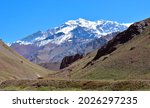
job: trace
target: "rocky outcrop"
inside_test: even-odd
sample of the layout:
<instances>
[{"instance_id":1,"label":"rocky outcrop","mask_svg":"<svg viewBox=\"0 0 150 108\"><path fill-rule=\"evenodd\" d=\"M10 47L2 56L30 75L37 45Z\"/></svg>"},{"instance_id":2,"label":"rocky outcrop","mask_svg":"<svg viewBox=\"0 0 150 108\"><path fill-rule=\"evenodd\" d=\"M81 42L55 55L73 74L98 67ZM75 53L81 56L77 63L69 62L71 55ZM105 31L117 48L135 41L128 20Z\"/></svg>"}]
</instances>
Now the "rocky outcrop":
<instances>
[{"instance_id":1,"label":"rocky outcrop","mask_svg":"<svg viewBox=\"0 0 150 108\"><path fill-rule=\"evenodd\" d=\"M61 61L60 69L62 69L69 66L69 65L77 60L82 58L83 56L84 55L77 54L72 56L67 56L63 58L62 63Z\"/></svg>"},{"instance_id":2,"label":"rocky outcrop","mask_svg":"<svg viewBox=\"0 0 150 108\"><path fill-rule=\"evenodd\" d=\"M93 65L93 61L95 61L103 56L104 56L111 53L117 49L117 47L116 46L120 44L123 44L127 42L133 38L133 37L137 36L142 33L144 29L146 29L147 26L150 26L150 18L147 19L139 22L137 22L131 25L128 29L123 32L120 33L106 44L107 45L102 46L98 51L96 55L93 59L93 60L87 63L84 67L84 68L88 66L89 65Z\"/></svg>"},{"instance_id":3,"label":"rocky outcrop","mask_svg":"<svg viewBox=\"0 0 150 108\"><path fill-rule=\"evenodd\" d=\"M128 29L123 32L119 33L116 37L109 41L108 44L105 45L99 49L96 55L93 60L94 61L105 55L106 55L114 51L115 49L116 51L116 45L125 43L126 42L132 39L133 37L138 35L143 32L144 29L148 26L150 26L150 22L147 18L147 20L143 20L143 21L132 24Z\"/></svg>"}]
</instances>

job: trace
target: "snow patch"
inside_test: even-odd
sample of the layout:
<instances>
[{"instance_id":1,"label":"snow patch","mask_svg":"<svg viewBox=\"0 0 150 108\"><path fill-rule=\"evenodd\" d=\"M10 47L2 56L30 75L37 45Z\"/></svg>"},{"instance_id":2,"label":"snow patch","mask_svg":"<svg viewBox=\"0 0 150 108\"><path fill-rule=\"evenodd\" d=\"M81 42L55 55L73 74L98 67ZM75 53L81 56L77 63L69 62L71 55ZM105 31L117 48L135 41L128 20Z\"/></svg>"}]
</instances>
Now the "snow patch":
<instances>
[{"instance_id":1,"label":"snow patch","mask_svg":"<svg viewBox=\"0 0 150 108\"><path fill-rule=\"evenodd\" d=\"M77 27L75 26L69 26L67 27L66 27L56 32L56 34L60 32L64 32L62 33L67 34L75 28Z\"/></svg>"},{"instance_id":2,"label":"snow patch","mask_svg":"<svg viewBox=\"0 0 150 108\"><path fill-rule=\"evenodd\" d=\"M45 45L52 41L52 39L47 39L49 40L44 40L38 43L37 42L37 46L39 46L40 47Z\"/></svg>"},{"instance_id":3,"label":"snow patch","mask_svg":"<svg viewBox=\"0 0 150 108\"><path fill-rule=\"evenodd\" d=\"M91 29L96 29L96 24L97 26L96 22L90 21L80 18L76 20L71 20L65 23L66 24L72 26L78 26L85 27Z\"/></svg>"},{"instance_id":4,"label":"snow patch","mask_svg":"<svg viewBox=\"0 0 150 108\"><path fill-rule=\"evenodd\" d=\"M128 27L134 23L122 23L122 25L126 26L127 27Z\"/></svg>"},{"instance_id":5,"label":"snow patch","mask_svg":"<svg viewBox=\"0 0 150 108\"><path fill-rule=\"evenodd\" d=\"M63 35L54 39L55 40L51 41L53 43L59 45L63 43L67 40L68 40L73 37L71 33L70 33L66 35Z\"/></svg>"},{"instance_id":6,"label":"snow patch","mask_svg":"<svg viewBox=\"0 0 150 108\"><path fill-rule=\"evenodd\" d=\"M10 47L12 44L10 43L6 43L6 45Z\"/></svg>"},{"instance_id":7,"label":"snow patch","mask_svg":"<svg viewBox=\"0 0 150 108\"><path fill-rule=\"evenodd\" d=\"M48 36L44 35L43 36L35 38L34 42L35 41L39 41L43 40Z\"/></svg>"},{"instance_id":8,"label":"snow patch","mask_svg":"<svg viewBox=\"0 0 150 108\"><path fill-rule=\"evenodd\" d=\"M19 41L14 42L19 44L22 45L31 45L33 43L30 42L18 40Z\"/></svg>"}]
</instances>

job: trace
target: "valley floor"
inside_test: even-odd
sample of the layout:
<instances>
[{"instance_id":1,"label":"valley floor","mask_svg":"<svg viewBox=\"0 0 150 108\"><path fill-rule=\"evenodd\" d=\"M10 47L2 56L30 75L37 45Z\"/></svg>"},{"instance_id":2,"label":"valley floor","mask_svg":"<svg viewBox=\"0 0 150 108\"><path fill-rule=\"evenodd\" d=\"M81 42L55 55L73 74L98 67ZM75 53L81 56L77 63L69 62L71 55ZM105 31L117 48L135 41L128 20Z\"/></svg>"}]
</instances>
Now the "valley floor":
<instances>
[{"instance_id":1,"label":"valley floor","mask_svg":"<svg viewBox=\"0 0 150 108\"><path fill-rule=\"evenodd\" d=\"M46 79L40 79L38 80L11 80L5 81L0 84L0 90L11 91L18 91L22 90L29 91L64 91L68 90L66 91L142 91L140 90L145 91L146 89L146 91L150 90L150 80L114 80L78 80L70 80Z\"/></svg>"}]
</instances>

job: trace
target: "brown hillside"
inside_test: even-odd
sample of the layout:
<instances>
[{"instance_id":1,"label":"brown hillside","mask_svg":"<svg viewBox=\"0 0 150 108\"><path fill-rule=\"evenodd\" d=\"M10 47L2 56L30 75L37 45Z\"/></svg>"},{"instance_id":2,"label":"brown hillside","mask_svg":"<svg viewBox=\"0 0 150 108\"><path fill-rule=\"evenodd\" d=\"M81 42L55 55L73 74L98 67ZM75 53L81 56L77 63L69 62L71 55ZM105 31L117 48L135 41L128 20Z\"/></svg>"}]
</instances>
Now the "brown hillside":
<instances>
[{"instance_id":1,"label":"brown hillside","mask_svg":"<svg viewBox=\"0 0 150 108\"><path fill-rule=\"evenodd\" d=\"M0 42L0 82L4 80L13 79L32 79L43 76L49 73L51 72L39 66L32 63L25 59L21 56L11 49L1 41Z\"/></svg>"}]
</instances>

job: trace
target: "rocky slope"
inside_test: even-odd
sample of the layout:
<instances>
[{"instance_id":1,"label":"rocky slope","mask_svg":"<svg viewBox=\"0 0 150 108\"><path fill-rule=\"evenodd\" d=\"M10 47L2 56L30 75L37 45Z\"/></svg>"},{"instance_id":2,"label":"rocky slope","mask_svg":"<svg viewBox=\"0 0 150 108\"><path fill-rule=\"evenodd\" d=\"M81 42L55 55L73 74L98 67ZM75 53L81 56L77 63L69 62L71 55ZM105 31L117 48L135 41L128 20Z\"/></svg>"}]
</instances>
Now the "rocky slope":
<instances>
[{"instance_id":1,"label":"rocky slope","mask_svg":"<svg viewBox=\"0 0 150 108\"><path fill-rule=\"evenodd\" d=\"M115 38L110 41L109 41L107 45L105 45L97 51L91 53L79 60L75 62L68 67L64 69L54 77L61 77L68 78L69 75L69 77L73 79L77 79L104 80L150 80L150 55L149 57L150 49L150 18L144 20L143 21L137 22L132 25L125 31L118 34ZM66 74L70 74L67 76ZM61 76L58 75L61 74ZM48 76L51 77L51 76L52 75Z\"/></svg>"},{"instance_id":2,"label":"rocky slope","mask_svg":"<svg viewBox=\"0 0 150 108\"><path fill-rule=\"evenodd\" d=\"M108 44L105 45L99 49L96 55L93 59L94 62L96 60L103 56L111 53L117 49L116 46L120 44L123 44L127 42L138 35L142 33L147 26L150 26L150 22L145 21L141 21L141 22L134 23L134 24L130 26L127 30L119 34L110 41L109 40ZM131 50L132 50L136 47L132 47Z\"/></svg>"},{"instance_id":3,"label":"rocky slope","mask_svg":"<svg viewBox=\"0 0 150 108\"><path fill-rule=\"evenodd\" d=\"M45 32L39 31L31 35L30 35L23 39L17 41L11 44L11 48L15 49L18 53L22 55L29 60L38 64L44 63L61 62L61 61L65 56L69 56L77 54L86 54L104 45L105 44L117 34L122 31L126 30L128 28L124 24L120 24L116 22L110 21L100 20L93 22L95 21L89 21L81 18L76 20L71 20L60 26L53 29L50 29Z\"/></svg>"},{"instance_id":4,"label":"rocky slope","mask_svg":"<svg viewBox=\"0 0 150 108\"><path fill-rule=\"evenodd\" d=\"M69 66L71 64L79 59L80 59L84 56L83 55L77 54L76 55L68 56L64 57L61 63L60 68L61 69L62 69Z\"/></svg>"}]
</instances>

